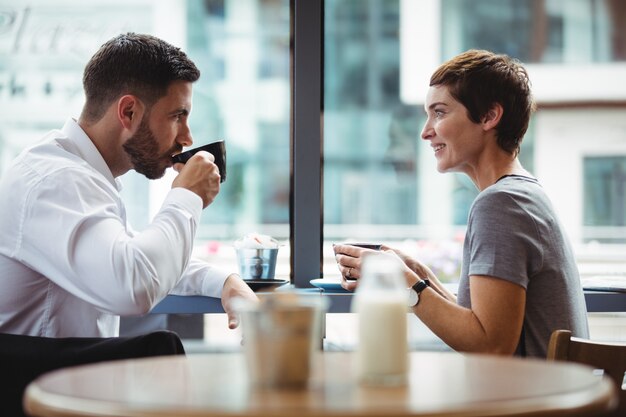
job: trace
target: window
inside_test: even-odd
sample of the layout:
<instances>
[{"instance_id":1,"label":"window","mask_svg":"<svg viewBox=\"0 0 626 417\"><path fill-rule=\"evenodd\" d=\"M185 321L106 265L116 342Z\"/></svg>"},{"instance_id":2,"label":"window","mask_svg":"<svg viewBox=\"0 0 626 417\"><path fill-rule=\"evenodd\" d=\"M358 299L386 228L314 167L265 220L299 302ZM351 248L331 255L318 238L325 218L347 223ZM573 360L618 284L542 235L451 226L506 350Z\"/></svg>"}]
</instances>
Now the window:
<instances>
[{"instance_id":1,"label":"window","mask_svg":"<svg viewBox=\"0 0 626 417\"><path fill-rule=\"evenodd\" d=\"M520 159L525 168L538 177L551 198L579 253L587 251L583 243L607 235L623 235L618 184L614 171L610 180L598 177L617 162L586 159L582 169L581 160L603 152L621 155L626 143L624 129L626 90L614 81L626 77L625 41L626 33L626 8L622 2L609 0L542 1L488 0L375 1L325 0L324 5L324 197L323 202L324 276L338 276L331 243L355 239L393 244L431 265L444 280L457 281L461 245L470 206L478 190L464 174L438 174L431 149L419 138L423 122L423 104L431 72L443 61L469 48L482 48L512 55L527 64L538 108L522 144ZM610 216L610 222L598 229L601 216ZM616 238L599 241L618 243Z\"/></svg>"},{"instance_id":2,"label":"window","mask_svg":"<svg viewBox=\"0 0 626 417\"><path fill-rule=\"evenodd\" d=\"M62 1L6 4L0 7L0 124L0 170L26 146L40 139L48 130L60 128L68 117L78 118L83 104L82 71L87 61L102 43L119 33L133 31L153 34L182 47L200 68L202 76L194 85L194 97L190 123L196 146L224 138L227 146L228 178L215 202L203 212L196 245L197 255L230 269L237 268L232 242L244 234L254 231L271 235L284 242L289 240L289 127L290 113L289 70L289 0L261 0L161 1L133 0L108 2ZM169 190L175 172L168 172L163 180L150 181L132 171L122 177L130 224L140 231L160 207L163 195ZM281 250L281 274L289 275L289 249Z\"/></svg>"},{"instance_id":3,"label":"window","mask_svg":"<svg viewBox=\"0 0 626 417\"><path fill-rule=\"evenodd\" d=\"M197 237L200 241L207 241L214 250L217 244L226 247L212 261L219 262L226 257L228 262L232 262L234 254L230 246L234 240L252 231L268 234L283 241L289 239L289 122L290 118L289 67L289 0L221 0L208 2L189 1L187 5L188 31L188 53L199 65L202 75L194 89L194 107L190 121L195 140L199 144L224 138L227 145L228 178L215 202L203 212L202 224ZM288 250L281 253L288 260Z\"/></svg>"},{"instance_id":4,"label":"window","mask_svg":"<svg viewBox=\"0 0 626 417\"><path fill-rule=\"evenodd\" d=\"M478 47L515 56L525 63L568 63L577 64L622 61L626 60L623 41L625 35L621 33L626 15L626 6L620 0L575 0L571 1L553 0L538 1L532 0L443 0L442 5L445 15L442 28L444 51L444 57L455 55L457 51Z\"/></svg>"},{"instance_id":5,"label":"window","mask_svg":"<svg viewBox=\"0 0 626 417\"><path fill-rule=\"evenodd\" d=\"M606 234L598 234L597 240L607 243L626 243L626 238L623 234L626 224L626 156L600 156L596 157L585 157L584 162L584 225L598 228L598 233L603 230Z\"/></svg>"},{"instance_id":6,"label":"window","mask_svg":"<svg viewBox=\"0 0 626 417\"><path fill-rule=\"evenodd\" d=\"M456 255L460 246L456 225L464 225L474 186L469 184L470 197L466 198L465 183L460 178L454 196L436 185L437 181L450 185L456 178L437 175L432 152L420 138L424 115L422 101L406 101L401 94L401 66L404 58L400 34L402 1L362 1L326 0L325 5L324 30L324 202L325 276L338 275L330 243L354 239L402 244L411 254L426 246L431 253L438 252L444 263L452 262L452 252ZM456 267L446 268L452 274L456 273Z\"/></svg>"},{"instance_id":7,"label":"window","mask_svg":"<svg viewBox=\"0 0 626 417\"><path fill-rule=\"evenodd\" d=\"M431 72L441 61L469 47L487 48L512 54L528 64L539 108L523 144L521 162L542 180L575 244L598 240L621 227L617 197L607 184L617 184L609 169L605 155L625 155L626 84L614 81L626 78L626 6L620 0L471 0L308 0L243 0L93 1L65 0L0 6L0 172L20 150L81 111L82 99L81 74L86 61L102 42L122 31L150 32L183 47L201 68L202 76L195 86L191 123L196 145L223 138L228 148L228 179L216 201L203 214L196 247L199 255L232 268L235 264L231 241L250 231L266 233L294 246L291 253L285 245L279 255L279 274L292 274L290 263L311 262L310 270L327 276L338 275L330 247L333 242L354 239L393 242L417 256L445 265L459 252L468 210L477 190L463 175L438 174L432 152L419 136L423 122L423 102ZM167 191L173 174L156 183L130 172L122 180L131 223L139 230L147 224ZM301 66L300 74L314 72L324 82L321 88L290 90L290 47L294 43L303 46L302 55L316 56L319 44L322 66ZM293 172L315 178L323 163L322 206L293 196L317 191L293 183ZM312 8L324 13L319 22L313 13L303 17L311 26L290 38L292 8ZM323 243L317 233L292 235L291 224L299 216L322 231ZM313 120L303 135L290 119L293 103ZM323 268L306 249L323 244ZM316 44L302 43L312 28L322 31ZM295 277L301 287L317 276L299 275ZM446 267L445 279L456 280L456 267ZM316 132L322 119L323 141ZM303 145L311 148L293 158Z\"/></svg>"}]
</instances>

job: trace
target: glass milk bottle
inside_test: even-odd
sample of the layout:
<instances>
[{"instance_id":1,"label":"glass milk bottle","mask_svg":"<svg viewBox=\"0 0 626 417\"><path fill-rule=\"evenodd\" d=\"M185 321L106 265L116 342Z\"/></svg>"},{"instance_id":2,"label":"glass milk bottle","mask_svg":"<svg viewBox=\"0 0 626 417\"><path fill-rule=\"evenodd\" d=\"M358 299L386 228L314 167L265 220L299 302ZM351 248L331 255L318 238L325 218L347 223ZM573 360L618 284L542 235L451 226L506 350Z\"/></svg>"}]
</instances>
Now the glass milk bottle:
<instances>
[{"instance_id":1,"label":"glass milk bottle","mask_svg":"<svg viewBox=\"0 0 626 417\"><path fill-rule=\"evenodd\" d=\"M352 302L352 311L358 314L358 342L356 352L356 369L359 380L366 385L401 385L406 383L408 370L407 311L407 292L400 261L391 255L382 253L373 253L364 257L361 277Z\"/></svg>"}]
</instances>

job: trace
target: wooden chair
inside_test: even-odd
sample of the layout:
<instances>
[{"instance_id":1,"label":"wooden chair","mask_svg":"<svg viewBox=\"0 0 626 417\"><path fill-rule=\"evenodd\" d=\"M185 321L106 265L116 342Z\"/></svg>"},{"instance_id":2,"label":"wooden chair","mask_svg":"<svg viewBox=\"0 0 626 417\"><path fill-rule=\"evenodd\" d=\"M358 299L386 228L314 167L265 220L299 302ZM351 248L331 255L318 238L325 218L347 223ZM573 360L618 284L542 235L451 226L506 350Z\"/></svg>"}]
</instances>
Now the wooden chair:
<instances>
[{"instance_id":1,"label":"wooden chair","mask_svg":"<svg viewBox=\"0 0 626 417\"><path fill-rule=\"evenodd\" d=\"M571 331L567 330L555 330L552 334L549 342L547 356L547 360L558 360L569 361L584 364L603 370L605 376L609 377L614 381L619 393L619 403L618 408L609 416L626 416L626 383L625 379L626 365L626 344L608 343L602 343L580 338L571 337Z\"/></svg>"}]
</instances>

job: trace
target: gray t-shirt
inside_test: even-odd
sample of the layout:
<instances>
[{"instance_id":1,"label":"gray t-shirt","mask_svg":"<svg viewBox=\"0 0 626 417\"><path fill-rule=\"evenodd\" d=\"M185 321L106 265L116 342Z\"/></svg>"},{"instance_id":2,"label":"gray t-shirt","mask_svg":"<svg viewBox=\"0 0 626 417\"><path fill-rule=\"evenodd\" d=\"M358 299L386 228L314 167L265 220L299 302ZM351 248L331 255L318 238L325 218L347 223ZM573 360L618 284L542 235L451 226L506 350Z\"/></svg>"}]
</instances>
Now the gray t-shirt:
<instances>
[{"instance_id":1,"label":"gray t-shirt","mask_svg":"<svg viewBox=\"0 0 626 417\"><path fill-rule=\"evenodd\" d=\"M463 251L463 261L458 296L458 304L467 308L471 307L469 275L484 275L499 278L520 285L526 289L526 302L523 329L515 355L545 357L550 334L556 329L569 329L575 337L589 337L586 306L575 259L571 246L548 198L541 186L534 179L521 176L506 176L481 192L477 197L470 210Z\"/></svg>"}]
</instances>

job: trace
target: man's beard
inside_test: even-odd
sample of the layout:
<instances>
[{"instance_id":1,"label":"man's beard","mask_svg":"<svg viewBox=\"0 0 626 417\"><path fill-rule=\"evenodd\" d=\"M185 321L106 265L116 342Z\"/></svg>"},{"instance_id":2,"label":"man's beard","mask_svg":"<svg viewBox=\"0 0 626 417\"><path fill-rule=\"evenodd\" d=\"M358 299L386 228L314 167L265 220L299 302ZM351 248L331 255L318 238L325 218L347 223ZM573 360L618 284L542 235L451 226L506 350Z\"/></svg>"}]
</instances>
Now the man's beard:
<instances>
[{"instance_id":1,"label":"man's beard","mask_svg":"<svg viewBox=\"0 0 626 417\"><path fill-rule=\"evenodd\" d=\"M174 145L172 149L165 154L159 154L158 143L154 135L150 129L146 121L147 117L144 116L136 133L124 143L123 148L129 156L132 164L135 171L145 176L149 179L156 179L161 178L164 174L166 169L169 165L165 162L169 156L180 151L183 148L179 145Z\"/></svg>"}]
</instances>

